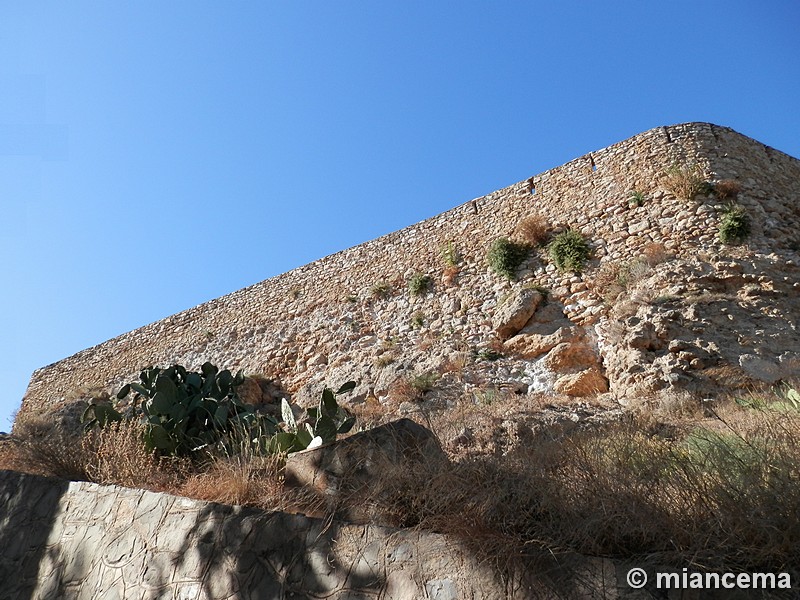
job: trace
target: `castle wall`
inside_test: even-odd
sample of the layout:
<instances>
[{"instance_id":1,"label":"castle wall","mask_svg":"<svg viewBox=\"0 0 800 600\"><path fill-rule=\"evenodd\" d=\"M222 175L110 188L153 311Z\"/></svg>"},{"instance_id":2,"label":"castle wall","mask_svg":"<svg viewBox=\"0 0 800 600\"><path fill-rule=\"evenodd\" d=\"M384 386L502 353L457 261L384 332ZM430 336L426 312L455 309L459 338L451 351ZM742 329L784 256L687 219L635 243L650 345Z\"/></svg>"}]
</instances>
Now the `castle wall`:
<instances>
[{"instance_id":1,"label":"castle wall","mask_svg":"<svg viewBox=\"0 0 800 600\"><path fill-rule=\"evenodd\" d=\"M662 188L664 173L671 165L698 164L712 179L736 178L744 187L739 200L754 217L754 232L748 248L766 254L800 245L800 162L731 130L702 122L653 129L462 205L404 229L348 249L122 335L33 372L20 414L59 405L76 389L113 388L137 375L143 367L178 362L194 369L207 360L224 367L281 378L287 390L297 389L311 381L326 381L347 371L349 362L386 342L413 345L420 334L407 324L412 313L421 310L442 344L482 344L492 336L491 317L500 297L515 285L536 284L549 288L575 323L590 324L603 318L607 307L585 284L600 263L635 259L648 243L659 242L678 257L721 251L717 235L719 216L711 202L687 202L676 199ZM555 226L577 228L591 239L595 255L583 275L560 274L542 257L533 257L520 273L520 282L513 285L489 271L485 257L492 239L509 235L523 218L531 214L540 214ZM463 259L456 283L443 283L442 247L451 241ZM434 291L422 298L411 298L404 286L407 278L416 271L430 274L436 283ZM387 299L374 298L370 290L378 283L390 283L394 289ZM647 202L641 207L629 207L628 196L632 189L645 193ZM366 377L378 377L367 364Z\"/></svg>"}]
</instances>

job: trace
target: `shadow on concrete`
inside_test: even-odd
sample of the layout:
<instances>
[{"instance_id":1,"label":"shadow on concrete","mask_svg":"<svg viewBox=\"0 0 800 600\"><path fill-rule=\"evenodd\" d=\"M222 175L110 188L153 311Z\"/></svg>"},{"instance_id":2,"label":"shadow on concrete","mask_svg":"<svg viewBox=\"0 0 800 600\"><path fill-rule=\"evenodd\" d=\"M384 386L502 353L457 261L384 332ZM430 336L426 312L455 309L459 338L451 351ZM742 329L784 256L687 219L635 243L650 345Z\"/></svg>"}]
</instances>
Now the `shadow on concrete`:
<instances>
[{"instance_id":1,"label":"shadow on concrete","mask_svg":"<svg viewBox=\"0 0 800 600\"><path fill-rule=\"evenodd\" d=\"M384 587L385 579L378 562L366 556L342 565L338 545L342 538L341 523L283 513L268 513L255 509L208 503L198 513L195 523L184 537L185 552L173 562L178 581L183 576L198 579L206 598L228 597L232 593L240 599L265 599L337 597L338 593L349 592L348 598L376 598Z\"/></svg>"},{"instance_id":2,"label":"shadow on concrete","mask_svg":"<svg viewBox=\"0 0 800 600\"><path fill-rule=\"evenodd\" d=\"M54 526L62 497L70 486L68 481L8 471L0 471L0 581L2 585L0 596L13 600L32 600L40 575L40 566L44 561L49 550L48 540L52 539Z\"/></svg>"}]
</instances>

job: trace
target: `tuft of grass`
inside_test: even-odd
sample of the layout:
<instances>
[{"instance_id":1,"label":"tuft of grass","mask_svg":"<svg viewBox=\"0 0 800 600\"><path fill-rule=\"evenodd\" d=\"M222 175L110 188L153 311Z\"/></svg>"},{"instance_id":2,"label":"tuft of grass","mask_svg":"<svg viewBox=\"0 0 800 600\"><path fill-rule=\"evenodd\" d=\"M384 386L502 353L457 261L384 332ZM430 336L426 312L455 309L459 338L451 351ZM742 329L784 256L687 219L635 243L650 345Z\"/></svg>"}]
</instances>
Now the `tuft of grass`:
<instances>
[{"instance_id":1,"label":"tuft of grass","mask_svg":"<svg viewBox=\"0 0 800 600\"><path fill-rule=\"evenodd\" d=\"M579 232L575 230L569 229L559 234L558 234L548 246L548 252L551 259L560 272L566 272L571 271L580 273L589 257L590 249L586 238Z\"/></svg>"},{"instance_id":2,"label":"tuft of grass","mask_svg":"<svg viewBox=\"0 0 800 600\"><path fill-rule=\"evenodd\" d=\"M456 267L461 261L461 257L460 253L452 240L450 240L441 248L442 257L446 267Z\"/></svg>"},{"instance_id":3,"label":"tuft of grass","mask_svg":"<svg viewBox=\"0 0 800 600\"><path fill-rule=\"evenodd\" d=\"M393 287L391 283L385 281L381 281L374 284L370 289L370 297L377 299L384 299L390 296L393 290Z\"/></svg>"},{"instance_id":4,"label":"tuft of grass","mask_svg":"<svg viewBox=\"0 0 800 600\"><path fill-rule=\"evenodd\" d=\"M751 230L750 219L743 206L732 204L726 206L723 211L718 234L720 241L724 244L736 244L740 243L750 235Z\"/></svg>"},{"instance_id":5,"label":"tuft of grass","mask_svg":"<svg viewBox=\"0 0 800 600\"><path fill-rule=\"evenodd\" d=\"M420 296L425 294L432 288L432 280L430 276L421 272L417 272L412 275L408 282L408 289L412 296Z\"/></svg>"},{"instance_id":6,"label":"tuft of grass","mask_svg":"<svg viewBox=\"0 0 800 600\"><path fill-rule=\"evenodd\" d=\"M489 248L487 255L487 261L492 270L510 280L516 279L516 272L518 268L528 256L530 250L528 245L512 241L507 238L501 237L493 241Z\"/></svg>"},{"instance_id":7,"label":"tuft of grass","mask_svg":"<svg viewBox=\"0 0 800 600\"><path fill-rule=\"evenodd\" d=\"M680 200L689 201L693 199L699 194L710 191L702 168L698 165L694 163L689 164L683 165L673 164L665 173L662 182L666 190Z\"/></svg>"},{"instance_id":8,"label":"tuft of grass","mask_svg":"<svg viewBox=\"0 0 800 600\"><path fill-rule=\"evenodd\" d=\"M432 390L439 378L438 374L434 372L425 372L425 373L414 375L410 378L409 382L412 388L416 390L421 394L424 394Z\"/></svg>"},{"instance_id":9,"label":"tuft of grass","mask_svg":"<svg viewBox=\"0 0 800 600\"><path fill-rule=\"evenodd\" d=\"M629 207L640 207L644 205L646 198L644 193L640 191L636 190L631 190L628 195L628 199Z\"/></svg>"}]
</instances>

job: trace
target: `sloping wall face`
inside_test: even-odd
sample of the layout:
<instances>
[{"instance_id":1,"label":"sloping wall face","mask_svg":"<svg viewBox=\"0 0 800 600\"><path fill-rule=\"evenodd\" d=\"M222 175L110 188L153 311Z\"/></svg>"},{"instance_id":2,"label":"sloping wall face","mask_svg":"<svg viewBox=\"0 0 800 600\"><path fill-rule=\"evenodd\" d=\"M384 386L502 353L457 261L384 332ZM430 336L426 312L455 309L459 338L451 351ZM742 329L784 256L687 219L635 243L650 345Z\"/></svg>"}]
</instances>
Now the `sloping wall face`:
<instances>
[{"instance_id":1,"label":"sloping wall face","mask_svg":"<svg viewBox=\"0 0 800 600\"><path fill-rule=\"evenodd\" d=\"M511 291L525 285L546 286L572 323L589 328L608 317L608 307L595 289L588 285L599 267L608 262L625 262L640 256L648 244L659 243L677 258L693 259L703 252L720 253L717 233L721 213L710 198L701 202L682 201L664 189L664 172L674 165L697 164L709 179L735 178L743 187L738 199L754 219L748 251L762 254L794 252L799 245L800 162L726 128L699 122L654 129L477 199L415 225L349 249L120 336L34 372L20 412L57 406L75 389L113 388L137 375L144 366L178 362L195 369L206 360L233 369L280 378L289 392L326 382L335 385L357 373L362 389L380 393L391 376L374 360L388 341L395 347L419 348L421 332L408 323L418 313L433 344L446 350L487 345L494 334L491 321L497 307ZM511 234L523 218L533 214L543 216L553 227L578 229L590 239L594 255L583 274L561 274L539 253L522 266L517 282L509 282L488 270L486 251L493 239ZM421 297L410 296L405 283L415 271L430 274L435 288ZM457 278L441 279L446 266L441 251L450 242L460 256ZM629 194L635 189L647 197L642 207L629 204ZM409 360L424 360L432 351L423 348ZM384 286L385 294L375 294L375 286ZM612 393L619 378L611 377Z\"/></svg>"}]
</instances>

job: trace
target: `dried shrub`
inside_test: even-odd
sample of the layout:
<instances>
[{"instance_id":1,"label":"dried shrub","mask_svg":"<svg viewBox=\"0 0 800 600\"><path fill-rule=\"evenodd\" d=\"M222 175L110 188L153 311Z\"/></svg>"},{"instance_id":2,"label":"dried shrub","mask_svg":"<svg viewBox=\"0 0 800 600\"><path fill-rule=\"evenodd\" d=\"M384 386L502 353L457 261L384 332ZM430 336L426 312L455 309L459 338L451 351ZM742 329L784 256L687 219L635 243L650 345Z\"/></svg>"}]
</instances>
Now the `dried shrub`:
<instances>
[{"instance_id":1,"label":"dried shrub","mask_svg":"<svg viewBox=\"0 0 800 600\"><path fill-rule=\"evenodd\" d=\"M439 368L440 373L444 374L449 373L461 374L469 363L470 361L470 355L468 352L460 351L449 355L445 361L443 361Z\"/></svg>"},{"instance_id":2,"label":"dried shrub","mask_svg":"<svg viewBox=\"0 0 800 600\"><path fill-rule=\"evenodd\" d=\"M413 402L418 401L421 397L420 391L411 385L410 377L402 376L394 380L390 385L388 389L388 399L391 404L398 405L404 402Z\"/></svg>"},{"instance_id":3,"label":"dried shrub","mask_svg":"<svg viewBox=\"0 0 800 600\"><path fill-rule=\"evenodd\" d=\"M621 265L617 262L604 262L595 273L592 278L587 281L589 287L594 293L603 298L606 303L611 304L626 290L620 279Z\"/></svg>"},{"instance_id":4,"label":"dried shrub","mask_svg":"<svg viewBox=\"0 0 800 600\"><path fill-rule=\"evenodd\" d=\"M659 242L650 242L645 245L642 251L642 256L643 258L649 266L653 267L664 262L670 258L670 256L664 244Z\"/></svg>"},{"instance_id":5,"label":"dried shrub","mask_svg":"<svg viewBox=\"0 0 800 600\"><path fill-rule=\"evenodd\" d=\"M550 232L550 227L543 215L533 214L522 219L517 225L514 232L514 238L533 247L544 246L548 240Z\"/></svg>"},{"instance_id":6,"label":"dried shrub","mask_svg":"<svg viewBox=\"0 0 800 600\"><path fill-rule=\"evenodd\" d=\"M80 435L58 425L51 415L39 415L31 413L26 413L17 417L14 426L14 441L13 460L17 470L34 474L56 477L69 480L91 480L86 470L90 460L90 454L82 447Z\"/></svg>"},{"instance_id":7,"label":"dried shrub","mask_svg":"<svg viewBox=\"0 0 800 600\"><path fill-rule=\"evenodd\" d=\"M692 200L696 196L709 190L703 169L698 164L692 163L684 165L672 165L665 173L662 182L665 189L679 199L686 201Z\"/></svg>"},{"instance_id":8,"label":"dried shrub","mask_svg":"<svg viewBox=\"0 0 800 600\"><path fill-rule=\"evenodd\" d=\"M432 390L439 378L439 374L432 372L424 372L426 373L405 375L396 379L389 387L389 397L390 401L396 404L400 404L404 402L415 402L421 400L426 393Z\"/></svg>"},{"instance_id":9,"label":"dried shrub","mask_svg":"<svg viewBox=\"0 0 800 600\"><path fill-rule=\"evenodd\" d=\"M105 428L92 430L82 437L81 445L87 459L86 472L90 480L102 484L109 484L162 491L174 489L190 468L190 461L169 457L160 457L153 451L148 451L143 440L145 433L145 427L143 423L135 421L121 421L108 424Z\"/></svg>"},{"instance_id":10,"label":"dried shrub","mask_svg":"<svg viewBox=\"0 0 800 600\"><path fill-rule=\"evenodd\" d=\"M457 282L458 276L460 272L460 268L456 265L449 265L444 268L442 276L442 283L448 287L453 286Z\"/></svg>"},{"instance_id":11,"label":"dried shrub","mask_svg":"<svg viewBox=\"0 0 800 600\"><path fill-rule=\"evenodd\" d=\"M729 179L725 180L722 180L716 183L714 187L714 192L718 199L725 201L735 201L741 190L741 186L737 181Z\"/></svg>"}]
</instances>

